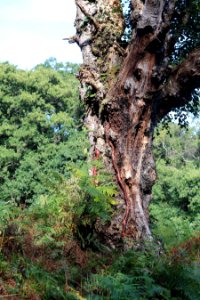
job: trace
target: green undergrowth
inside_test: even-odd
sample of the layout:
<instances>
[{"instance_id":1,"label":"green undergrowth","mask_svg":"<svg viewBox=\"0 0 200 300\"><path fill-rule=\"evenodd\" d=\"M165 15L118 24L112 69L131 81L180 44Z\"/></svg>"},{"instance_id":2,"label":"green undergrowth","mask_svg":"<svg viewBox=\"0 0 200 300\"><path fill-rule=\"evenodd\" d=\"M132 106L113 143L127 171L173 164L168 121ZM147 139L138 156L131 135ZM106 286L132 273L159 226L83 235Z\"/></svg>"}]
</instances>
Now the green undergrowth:
<instances>
[{"instance_id":1,"label":"green undergrowth","mask_svg":"<svg viewBox=\"0 0 200 300\"><path fill-rule=\"evenodd\" d=\"M46 184L50 193L41 197L29 207L21 207L12 202L0 202L1 207L0 230L1 228L0 245L0 299L32 300L67 299L103 299L124 300L128 299L145 300L155 299L172 300L191 300L200 299L200 259L199 255L200 247L200 237L194 227L182 213L178 214L177 209L169 209L168 204L152 205L151 212L153 219L152 227L155 238L153 242L144 243L134 249L124 252L109 251L97 238L93 229L95 220L99 218L104 225L109 220L115 205L114 196L117 189L110 179L110 175L103 172L101 168L101 162L91 164L90 169L95 167L99 174L94 177L88 177L88 169L84 167L78 170L71 166L72 177L66 180L62 175L54 173Z\"/></svg>"},{"instance_id":2,"label":"green undergrowth","mask_svg":"<svg viewBox=\"0 0 200 300\"><path fill-rule=\"evenodd\" d=\"M200 281L199 261L197 257L193 260L190 255L191 248L186 250L185 248L177 248L177 253L175 250L164 253L159 253L159 247L156 248L151 245L147 245L142 248L144 249L131 250L121 256L119 255L115 258L112 264L100 274L95 274L91 276L87 286L88 288L89 296L87 299L130 299L175 299L199 299L200 295L199 287ZM199 248L199 239L197 239L193 246Z\"/></svg>"},{"instance_id":3,"label":"green undergrowth","mask_svg":"<svg viewBox=\"0 0 200 300\"><path fill-rule=\"evenodd\" d=\"M60 258L55 258L55 252L58 251L58 247L51 249L44 248L37 249L37 257L34 257L27 253L21 254L19 250L15 249L11 254L1 254L0 259L0 270L1 277L0 281L1 293L0 299L4 299L2 295L8 295L16 299L111 299L131 299L146 300L153 299L178 300L185 299L198 300L200 296L200 273L198 253L200 249L200 237L196 237L166 252L160 253L160 245L144 245L140 249L130 250L123 254L115 253L99 253L89 250L83 252L80 250L76 253L61 254ZM80 262L80 255L85 256L85 261Z\"/></svg>"},{"instance_id":4,"label":"green undergrowth","mask_svg":"<svg viewBox=\"0 0 200 300\"><path fill-rule=\"evenodd\" d=\"M12 201L0 201L0 299L26 300L74 299L91 300L95 299L144 300L196 300L200 299L200 247L199 212L194 210L194 199L198 205L198 199L195 193L197 174L195 167L189 169L188 166L173 166L174 187L170 192L172 197L166 202L172 180L169 166L160 161L158 167L160 180L154 188L154 200L150 207L151 221L151 227L154 237L152 242L142 244L125 252L112 251L105 247L95 231L95 223L97 219L103 225L110 221L116 203L115 198L117 190L110 174L105 172L101 161L93 162L78 169L75 164L67 164L71 177L67 178L56 172L52 172L50 177L46 178L44 182L47 193L39 196L30 206L19 205ZM185 200L185 205L180 206L180 198L182 194ZM185 180L189 183L190 189L184 184ZM94 176L88 176L89 172L93 172ZM179 176L182 171L185 176ZM190 174L186 170L193 170Z\"/></svg>"},{"instance_id":5,"label":"green undergrowth","mask_svg":"<svg viewBox=\"0 0 200 300\"><path fill-rule=\"evenodd\" d=\"M14 299L81 299L82 289L81 287L86 277L88 279L93 269L96 273L107 257L104 260L101 250L103 247L95 234L94 227L97 217L102 225L110 220L115 202L114 197L117 192L116 186L112 182L110 174L104 172L102 168L102 163L100 162L92 162L87 166L77 169L71 164L70 169L72 176L68 179L58 173L52 173L50 178L45 183L48 193L42 195L33 203L29 207L21 206L12 201L6 202L0 201L0 273L0 300L8 297ZM89 168L91 171L94 167L98 175L92 176L88 176ZM89 249L94 249L94 253Z\"/></svg>"}]
</instances>

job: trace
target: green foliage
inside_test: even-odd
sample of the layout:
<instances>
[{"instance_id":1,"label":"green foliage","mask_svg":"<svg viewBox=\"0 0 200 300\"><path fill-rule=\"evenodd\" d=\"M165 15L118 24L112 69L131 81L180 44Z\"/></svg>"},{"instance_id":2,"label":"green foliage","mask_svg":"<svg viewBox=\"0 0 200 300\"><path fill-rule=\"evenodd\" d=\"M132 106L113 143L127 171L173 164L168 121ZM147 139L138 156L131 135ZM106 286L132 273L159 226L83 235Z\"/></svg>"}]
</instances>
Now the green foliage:
<instances>
[{"instance_id":1,"label":"green foliage","mask_svg":"<svg viewBox=\"0 0 200 300\"><path fill-rule=\"evenodd\" d=\"M90 168L95 167L98 173L96 176L89 176L89 171L88 167L84 166L80 169L71 169L72 175L68 180L62 175L56 172L52 172L50 177L44 182L47 193L39 196L29 207L24 210L16 206L16 202L0 202L1 207L0 218L1 216L0 229L1 234L14 220L20 231L31 232L32 238L35 244L39 246L44 245L47 247L61 247L65 244L66 237L69 241L75 239L74 235L79 235L83 247L86 243L85 239L89 240L93 238L93 227L97 219L103 224L109 220L111 216L115 202L114 198L117 193L117 189L113 182L110 174L103 172L102 166L100 162L93 162ZM81 227L85 227L90 228L90 231L86 232L87 236L81 237Z\"/></svg>"},{"instance_id":2,"label":"green foliage","mask_svg":"<svg viewBox=\"0 0 200 300\"><path fill-rule=\"evenodd\" d=\"M156 204L151 204L150 212L152 225L153 234L162 241L162 245L167 249L169 249L180 244L182 242L190 238L195 232L195 230L190 222L190 220L185 213L181 212L181 210L166 203L160 203Z\"/></svg>"},{"instance_id":3,"label":"green foliage","mask_svg":"<svg viewBox=\"0 0 200 300\"><path fill-rule=\"evenodd\" d=\"M89 295L88 299L134 299L138 300L163 299L163 300L198 299L200 295L199 288L200 280L199 265L198 262L194 268L192 260L185 265L183 257L180 261L176 261L174 254L166 254L159 255L159 248L152 248L152 245L146 245L143 250L134 251L132 250L120 256L116 256L112 265L101 274L93 275L89 281L87 286Z\"/></svg>"},{"instance_id":4,"label":"green foliage","mask_svg":"<svg viewBox=\"0 0 200 300\"><path fill-rule=\"evenodd\" d=\"M79 65L73 63L67 62L68 63L57 62L56 58L52 57L50 57L50 58L46 60L42 66L45 66L47 68L53 69L57 71L58 71L63 74L70 73L75 75L79 70Z\"/></svg>"},{"instance_id":5,"label":"green foliage","mask_svg":"<svg viewBox=\"0 0 200 300\"><path fill-rule=\"evenodd\" d=\"M8 226L11 219L16 219L19 214L20 210L21 209L17 207L16 203L12 202L13 201L8 202L0 201L0 236Z\"/></svg>"},{"instance_id":6,"label":"green foliage","mask_svg":"<svg viewBox=\"0 0 200 300\"><path fill-rule=\"evenodd\" d=\"M46 191L42 182L44 177L48 177L52 171L56 171L67 176L68 172L66 166L67 162L84 160L85 158L83 151L86 136L84 132L81 128L80 117L83 111L78 99L78 84L73 73L79 66L68 64L60 64L51 59L43 65L39 65L33 71L27 71L19 70L15 67L6 63L0 64L0 95L1 99L0 112L0 187L0 199L6 201L12 200L21 203L31 202Z\"/></svg>"},{"instance_id":7,"label":"green foliage","mask_svg":"<svg viewBox=\"0 0 200 300\"><path fill-rule=\"evenodd\" d=\"M185 129L186 128L181 128L177 125L172 123L168 124L168 129L162 128L158 128L157 134L154 140L154 154L156 159L158 163L162 160L164 160L168 166L169 165L173 166L177 168L184 167L188 162L194 163L194 166L198 166L200 159L200 151L199 147L200 143L200 132L195 128L198 128L198 122L196 122L196 126Z\"/></svg>"},{"instance_id":8,"label":"green foliage","mask_svg":"<svg viewBox=\"0 0 200 300\"><path fill-rule=\"evenodd\" d=\"M0 258L2 280L7 276L11 276L9 280L4 287L8 293L15 293L19 295L19 299L32 299L31 296L36 295L42 299L101 299L126 300L130 299L143 300L154 300L158 299L169 300L198 300L200 295L199 286L200 282L199 261L188 260L186 251L175 251L159 255L159 247L155 248L151 244L143 246L143 249L131 250L123 254L112 254L112 265L103 266L102 271L98 274L87 274L91 277L84 277L79 290L76 283L76 291L72 284L70 288L67 283L68 267L63 263L61 267L53 272L47 270L40 264L18 256L13 256L8 266L5 262L3 255ZM73 273L73 266L68 269ZM76 273L82 271L76 268ZM14 286L10 286L11 281Z\"/></svg>"},{"instance_id":9,"label":"green foliage","mask_svg":"<svg viewBox=\"0 0 200 300\"><path fill-rule=\"evenodd\" d=\"M154 190L154 201L162 201L181 208L182 210L190 212L195 212L195 206L197 211L198 211L200 195L199 193L200 189L199 182L199 170L192 164L188 164L185 166L177 168L172 166L168 166L164 161L160 161L157 168L159 176L159 182L155 185Z\"/></svg>"},{"instance_id":10,"label":"green foliage","mask_svg":"<svg viewBox=\"0 0 200 300\"><path fill-rule=\"evenodd\" d=\"M0 65L0 94L1 98L0 113L1 117L0 126L0 142L1 158L0 169L1 173L0 182L1 188L0 195L1 199L0 204L0 262L1 268L0 295L16 295L17 299L83 299L77 291L68 285L68 269L72 270L70 277L77 277L78 268L73 265L76 261L81 261L79 256L83 255L80 246L85 247L93 244L97 245L96 237L94 233L94 223L98 220L102 225L110 219L115 202L114 198L117 192L116 186L112 183L112 176L104 172L100 161L92 162L86 167L83 162L87 158L88 146L86 141L86 133L82 126L81 119L83 115L83 110L78 100L77 93L77 82L74 76L77 66L70 64L58 64L55 59L50 59L43 64L30 71L22 71L6 63ZM95 176L89 176L90 172L95 169Z\"/></svg>"},{"instance_id":11,"label":"green foliage","mask_svg":"<svg viewBox=\"0 0 200 300\"><path fill-rule=\"evenodd\" d=\"M101 162L93 162L89 168L95 167L97 172L97 176L89 176L89 170L85 166L81 169L71 168L72 174L71 178L67 179L62 175L56 172L52 173L45 183L48 193L40 196L27 208L23 209L16 206L16 203L1 203L2 209L1 213L3 217L0 224L0 236L2 257L0 257L0 265L2 265L2 283L7 293L17 293L20 300L25 299L31 295L40 295L44 299L83 299L73 287L68 287L68 276L77 278L77 266L74 270L73 262L80 259L77 255L83 255L78 244L83 247L97 243L93 234L93 226L97 219L103 224L110 219L114 203L114 197L117 192L115 186L111 180L111 175L103 172L102 166ZM10 287L6 280L7 276L15 284L14 289ZM86 227L91 229L83 236L82 229ZM7 258L2 255L7 254L9 258L9 268L7 268ZM52 275L51 269L55 269ZM68 292L65 292L66 285ZM77 246L79 250L76 254ZM76 252L71 253L71 249Z\"/></svg>"},{"instance_id":12,"label":"green foliage","mask_svg":"<svg viewBox=\"0 0 200 300\"><path fill-rule=\"evenodd\" d=\"M28 215L36 221L36 231L39 238L38 243L48 243L54 242L54 238L63 237L73 238L73 234L79 234L79 238L82 232L78 230L82 226L90 226L90 230L93 231L93 226L97 219L100 219L103 224L110 219L112 211L112 207L115 203L114 197L117 193L116 186L112 183L111 176L100 169L101 163L99 162L95 162L95 167L98 171L98 175L94 176L89 176L89 170L87 165L79 169L71 169L72 175L70 179L66 179L61 175L57 173L52 173L50 178L46 181L45 185L49 192L48 195L41 195L30 207L27 212ZM86 234L92 238L90 231ZM82 239L82 243L86 243Z\"/></svg>"},{"instance_id":13,"label":"green foliage","mask_svg":"<svg viewBox=\"0 0 200 300\"><path fill-rule=\"evenodd\" d=\"M199 223L199 203L200 199L199 172L199 132L193 128L189 128L188 130L181 128L174 124L169 124L170 135L166 128L159 131L160 134L156 137L154 147L154 153L157 160L157 164L158 180L153 189L153 200L150 207L151 212L153 232L161 239L166 249L176 246L193 236L199 234L200 230Z\"/></svg>"},{"instance_id":14,"label":"green foliage","mask_svg":"<svg viewBox=\"0 0 200 300\"><path fill-rule=\"evenodd\" d=\"M33 219L33 228L35 233L33 237L37 245L41 245L45 244L51 246L62 246L63 244L62 240L64 236L69 239L71 239L73 235L73 220L75 212L75 208L80 202L81 198L81 194L79 194L79 189L77 181L72 179L66 180L58 173L53 173L50 178L46 184L49 191L49 195L41 195L28 209L26 213L26 217Z\"/></svg>"},{"instance_id":15,"label":"green foliage","mask_svg":"<svg viewBox=\"0 0 200 300\"><path fill-rule=\"evenodd\" d=\"M110 218L110 214L112 211L112 205L116 205L115 197L118 193L117 188L112 179L112 175L105 171L101 161L95 161L80 169L75 169L74 172L75 177L79 179L80 190L84 193L84 200L82 204L83 206L82 210L85 214L89 216L90 220L89 222L91 223L95 222L98 216L102 221L106 221ZM93 176L89 176L89 171L88 166L92 170L94 167L98 175Z\"/></svg>"},{"instance_id":16,"label":"green foliage","mask_svg":"<svg viewBox=\"0 0 200 300\"><path fill-rule=\"evenodd\" d=\"M191 213L191 215L195 215L195 206L198 213L199 200L200 198L199 174L199 133L193 128L188 129L190 130L181 129L176 125L170 124L170 135L165 129L160 132L155 141L154 152L157 159L157 165L158 177L159 179L153 190L154 198L154 202L158 203L160 201L169 203L169 204L180 208L184 211Z\"/></svg>"},{"instance_id":17,"label":"green foliage","mask_svg":"<svg viewBox=\"0 0 200 300\"><path fill-rule=\"evenodd\" d=\"M17 299L23 300L28 299L42 299L46 300L51 299L60 299L64 300L73 299L78 299L77 297L73 296L73 292L68 294L65 290L65 282L66 278L64 269L57 270L52 273L46 270L41 264L32 262L28 259L18 255L14 256L10 259L9 265L6 265L7 269L5 270L1 268L1 274L3 281L0 281L1 286L4 290L5 298L9 297L9 298L15 295ZM4 266L5 261L5 257L1 256L0 259L0 265ZM5 278L9 278L8 282Z\"/></svg>"}]
</instances>

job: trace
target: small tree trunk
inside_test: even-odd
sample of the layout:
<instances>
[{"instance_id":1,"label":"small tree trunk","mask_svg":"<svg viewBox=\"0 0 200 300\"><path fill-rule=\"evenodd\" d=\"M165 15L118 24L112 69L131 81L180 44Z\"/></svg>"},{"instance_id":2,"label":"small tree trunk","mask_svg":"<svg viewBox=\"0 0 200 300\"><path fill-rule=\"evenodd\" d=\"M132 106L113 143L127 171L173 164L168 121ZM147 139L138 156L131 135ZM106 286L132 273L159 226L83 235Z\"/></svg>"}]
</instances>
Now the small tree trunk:
<instances>
[{"instance_id":1,"label":"small tree trunk","mask_svg":"<svg viewBox=\"0 0 200 300\"><path fill-rule=\"evenodd\" d=\"M159 88L158 69L164 68L163 53L159 52L159 47L164 47L165 41L165 33L160 20L163 13L163 1L146 1L145 8L142 1L132 1L133 14L132 15L132 22L138 22L136 29L133 31L131 41L125 45L121 38L124 31L124 20L121 7L120 0L99 0L93 1L75 0L77 8L76 25L77 35L71 38L70 42L76 41L82 50L83 62L79 74L79 78L81 85L80 92L81 98L87 106L86 124L88 128L91 147L91 157L95 159L96 151L100 154L108 168L112 169L119 187L120 195L118 199L119 204L115 212L110 226L104 232L108 243L115 245L122 239L130 247L134 241L151 237L149 226L148 206L151 199L152 186L156 178L155 166L152 154L152 142L153 128L155 124L155 113L159 100L158 94ZM163 31L163 36L158 37ZM143 12L143 18L140 17ZM164 25L167 26L167 20Z\"/></svg>"}]
</instances>

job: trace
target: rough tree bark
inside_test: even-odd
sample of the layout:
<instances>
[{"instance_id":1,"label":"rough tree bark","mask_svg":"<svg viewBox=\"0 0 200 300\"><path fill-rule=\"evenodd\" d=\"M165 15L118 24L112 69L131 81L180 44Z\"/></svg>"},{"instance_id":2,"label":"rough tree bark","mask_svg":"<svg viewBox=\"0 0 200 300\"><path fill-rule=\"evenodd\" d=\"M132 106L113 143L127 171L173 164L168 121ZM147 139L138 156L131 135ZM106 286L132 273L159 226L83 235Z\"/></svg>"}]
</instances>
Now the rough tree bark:
<instances>
[{"instance_id":1,"label":"rough tree bark","mask_svg":"<svg viewBox=\"0 0 200 300\"><path fill-rule=\"evenodd\" d=\"M118 199L119 203L110 226L104 231L107 241L115 246L121 238L129 247L133 241L152 237L149 225L148 206L151 199L152 187L156 179L156 174L154 160L152 154L152 144L153 130L159 120L175 107L179 107L188 101L193 90L199 86L200 68L200 49L196 49L186 60L174 68L169 65L169 56L173 41L170 31L170 23L174 13L176 0L132 0L132 11L131 16L133 27L132 34L129 42L124 42L121 38L124 32L124 20L120 0L75 0L77 11L75 24L76 28L76 35L70 38L68 42L76 42L81 49L83 57L83 64L78 75L81 85L80 92L81 98L87 106L87 112L86 123L89 130L89 135L91 146L91 157L95 158L100 155L108 168L112 168L119 186L121 195Z\"/></svg>"}]
</instances>

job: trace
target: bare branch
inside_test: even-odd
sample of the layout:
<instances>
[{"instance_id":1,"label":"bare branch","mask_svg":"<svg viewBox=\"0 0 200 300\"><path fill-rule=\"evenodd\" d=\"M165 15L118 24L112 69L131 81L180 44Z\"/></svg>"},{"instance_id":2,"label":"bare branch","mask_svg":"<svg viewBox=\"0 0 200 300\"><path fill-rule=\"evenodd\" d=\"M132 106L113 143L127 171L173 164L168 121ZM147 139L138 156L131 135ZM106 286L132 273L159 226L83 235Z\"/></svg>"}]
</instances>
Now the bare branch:
<instances>
[{"instance_id":1,"label":"bare branch","mask_svg":"<svg viewBox=\"0 0 200 300\"><path fill-rule=\"evenodd\" d=\"M68 42L68 43L72 44L73 43L79 43L79 37L78 39L77 35L75 35L70 37L64 38L63 39L63 40L67 40Z\"/></svg>"}]
</instances>

